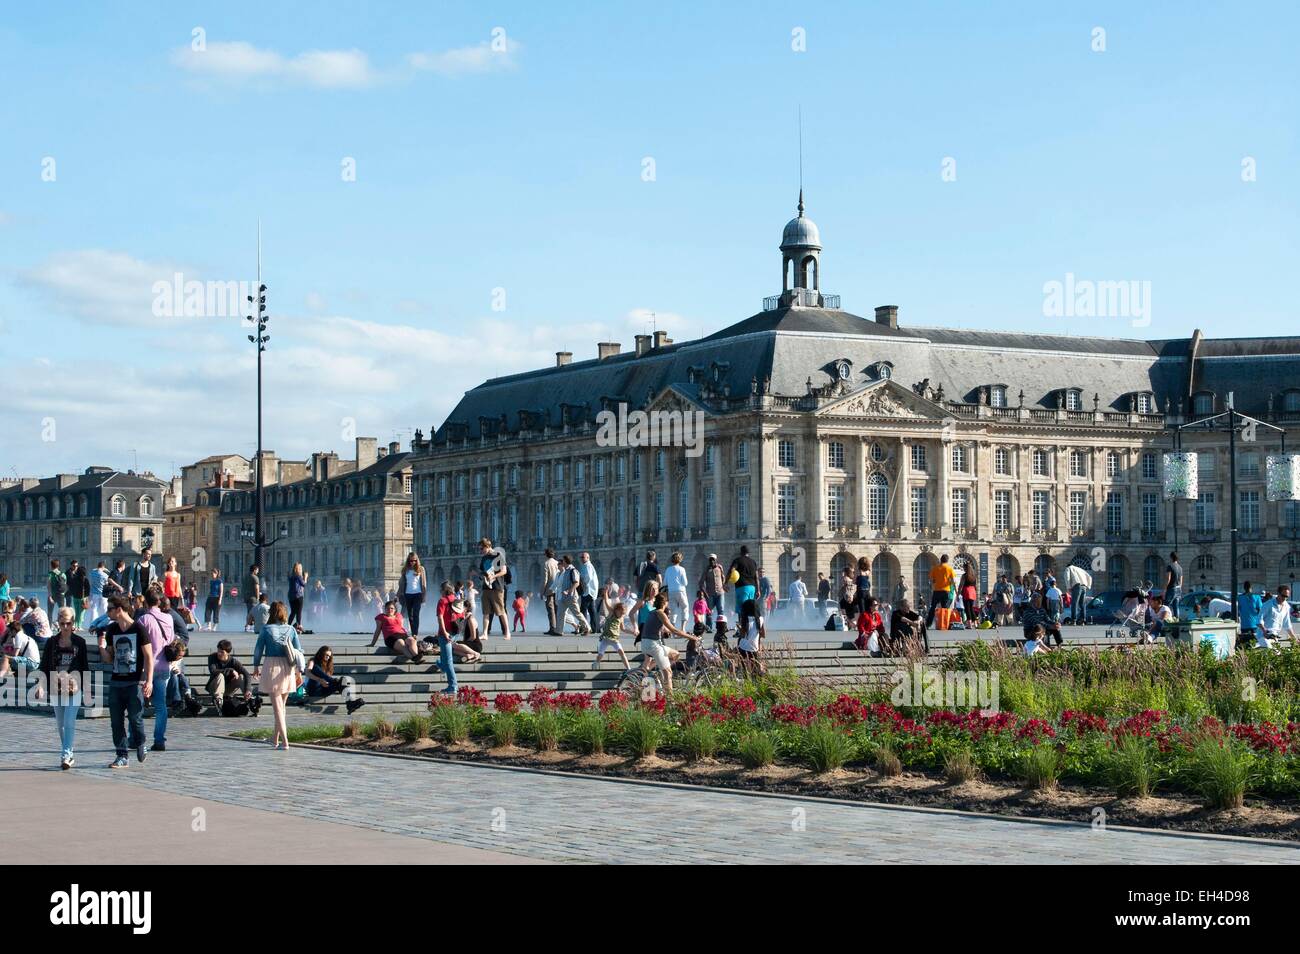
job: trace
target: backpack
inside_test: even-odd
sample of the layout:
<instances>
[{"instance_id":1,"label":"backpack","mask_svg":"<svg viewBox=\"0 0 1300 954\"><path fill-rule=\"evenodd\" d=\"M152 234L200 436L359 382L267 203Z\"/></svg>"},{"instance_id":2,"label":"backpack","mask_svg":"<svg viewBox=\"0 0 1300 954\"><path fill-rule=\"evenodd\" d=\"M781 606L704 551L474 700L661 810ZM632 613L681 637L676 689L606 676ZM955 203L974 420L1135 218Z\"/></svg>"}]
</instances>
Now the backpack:
<instances>
[{"instance_id":1,"label":"backpack","mask_svg":"<svg viewBox=\"0 0 1300 954\"><path fill-rule=\"evenodd\" d=\"M66 593L67 587L67 581L65 575L60 571L52 571L50 574L50 588L53 595L58 596L62 596Z\"/></svg>"}]
</instances>

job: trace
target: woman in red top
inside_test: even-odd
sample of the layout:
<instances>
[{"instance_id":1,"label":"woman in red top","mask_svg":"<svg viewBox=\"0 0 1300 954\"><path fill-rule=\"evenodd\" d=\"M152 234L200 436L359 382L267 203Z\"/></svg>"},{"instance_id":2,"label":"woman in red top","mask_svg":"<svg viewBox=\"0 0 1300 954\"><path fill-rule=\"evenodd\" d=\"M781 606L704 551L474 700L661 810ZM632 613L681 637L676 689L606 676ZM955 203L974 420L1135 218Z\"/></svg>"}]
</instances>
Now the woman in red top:
<instances>
[{"instance_id":1,"label":"woman in red top","mask_svg":"<svg viewBox=\"0 0 1300 954\"><path fill-rule=\"evenodd\" d=\"M384 606L384 611L375 616L376 625L373 638L369 646L373 647L382 636L387 647L394 653L410 661L420 663L423 654L415 637L407 633L401 614L395 601L389 601Z\"/></svg>"},{"instance_id":2,"label":"woman in red top","mask_svg":"<svg viewBox=\"0 0 1300 954\"><path fill-rule=\"evenodd\" d=\"M163 577L163 594L170 600L173 607L178 607L183 604L182 593L181 576L177 569L177 562L175 557L169 557Z\"/></svg>"},{"instance_id":3,"label":"woman in red top","mask_svg":"<svg viewBox=\"0 0 1300 954\"><path fill-rule=\"evenodd\" d=\"M868 596L863 609L858 615L857 620L858 635L854 645L861 651L867 651L873 634L876 636L876 649L872 651L872 655L880 656L888 645L888 636L879 608L878 600L874 597Z\"/></svg>"},{"instance_id":4,"label":"woman in red top","mask_svg":"<svg viewBox=\"0 0 1300 954\"><path fill-rule=\"evenodd\" d=\"M979 611L979 604L976 578L972 564L967 562L960 584L960 588L967 624L973 627L978 621Z\"/></svg>"}]
</instances>

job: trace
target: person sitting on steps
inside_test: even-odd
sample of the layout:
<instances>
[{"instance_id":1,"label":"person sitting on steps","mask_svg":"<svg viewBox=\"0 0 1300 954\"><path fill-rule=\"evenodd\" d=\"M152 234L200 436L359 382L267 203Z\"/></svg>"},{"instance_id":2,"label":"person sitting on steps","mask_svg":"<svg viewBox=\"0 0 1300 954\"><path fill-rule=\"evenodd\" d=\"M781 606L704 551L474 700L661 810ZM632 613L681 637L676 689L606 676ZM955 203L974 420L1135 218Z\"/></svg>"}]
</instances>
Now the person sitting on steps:
<instances>
[{"instance_id":1,"label":"person sitting on steps","mask_svg":"<svg viewBox=\"0 0 1300 954\"><path fill-rule=\"evenodd\" d=\"M334 676L332 648L326 644L319 648L308 665L306 687L306 693L309 698L320 700L337 693L343 693L347 714L351 714L364 705L365 701L357 696L353 679L348 675Z\"/></svg>"}]
</instances>

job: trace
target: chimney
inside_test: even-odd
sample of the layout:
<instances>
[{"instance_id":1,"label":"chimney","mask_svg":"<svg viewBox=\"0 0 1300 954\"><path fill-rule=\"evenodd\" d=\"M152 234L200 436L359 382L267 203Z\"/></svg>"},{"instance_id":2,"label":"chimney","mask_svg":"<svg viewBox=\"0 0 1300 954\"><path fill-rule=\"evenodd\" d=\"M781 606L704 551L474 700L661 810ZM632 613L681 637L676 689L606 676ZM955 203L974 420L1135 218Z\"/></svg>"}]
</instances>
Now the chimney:
<instances>
[{"instance_id":1,"label":"chimney","mask_svg":"<svg viewBox=\"0 0 1300 954\"><path fill-rule=\"evenodd\" d=\"M388 450L386 446L379 446L377 449L377 456L381 460L387 456Z\"/></svg>"},{"instance_id":2,"label":"chimney","mask_svg":"<svg viewBox=\"0 0 1300 954\"><path fill-rule=\"evenodd\" d=\"M572 357L572 353L567 351L558 351L556 354L556 366L558 367L565 366L571 363Z\"/></svg>"},{"instance_id":3,"label":"chimney","mask_svg":"<svg viewBox=\"0 0 1300 954\"><path fill-rule=\"evenodd\" d=\"M875 307L875 319L877 323L893 328L898 328L898 306L894 305L884 305Z\"/></svg>"},{"instance_id":4,"label":"chimney","mask_svg":"<svg viewBox=\"0 0 1300 954\"><path fill-rule=\"evenodd\" d=\"M400 441L391 441L388 446L388 453L391 455L395 455L400 453Z\"/></svg>"},{"instance_id":5,"label":"chimney","mask_svg":"<svg viewBox=\"0 0 1300 954\"><path fill-rule=\"evenodd\" d=\"M372 437L357 437L355 441L356 469L360 471L374 464L378 460L377 447L377 439Z\"/></svg>"},{"instance_id":6,"label":"chimney","mask_svg":"<svg viewBox=\"0 0 1300 954\"><path fill-rule=\"evenodd\" d=\"M645 354L650 348L651 336L647 335L635 335L635 354L639 357Z\"/></svg>"},{"instance_id":7,"label":"chimney","mask_svg":"<svg viewBox=\"0 0 1300 954\"><path fill-rule=\"evenodd\" d=\"M654 331L654 348L660 348L673 343L665 331Z\"/></svg>"},{"instance_id":8,"label":"chimney","mask_svg":"<svg viewBox=\"0 0 1300 954\"><path fill-rule=\"evenodd\" d=\"M615 342L597 342L599 360L603 360L618 355L621 351L621 343Z\"/></svg>"}]
</instances>

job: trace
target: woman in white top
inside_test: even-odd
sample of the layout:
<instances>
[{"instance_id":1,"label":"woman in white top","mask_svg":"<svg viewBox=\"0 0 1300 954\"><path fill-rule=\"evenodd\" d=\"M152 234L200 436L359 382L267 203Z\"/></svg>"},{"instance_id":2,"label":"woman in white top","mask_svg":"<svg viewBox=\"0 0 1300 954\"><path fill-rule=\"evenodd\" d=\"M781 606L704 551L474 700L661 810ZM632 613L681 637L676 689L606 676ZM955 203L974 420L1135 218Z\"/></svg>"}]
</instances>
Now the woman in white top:
<instances>
[{"instance_id":1,"label":"woman in white top","mask_svg":"<svg viewBox=\"0 0 1300 954\"><path fill-rule=\"evenodd\" d=\"M399 596L409 624L411 635L419 639L420 609L425 600L427 589L427 580L425 571L416 553L412 550L408 555L399 582Z\"/></svg>"}]
</instances>

